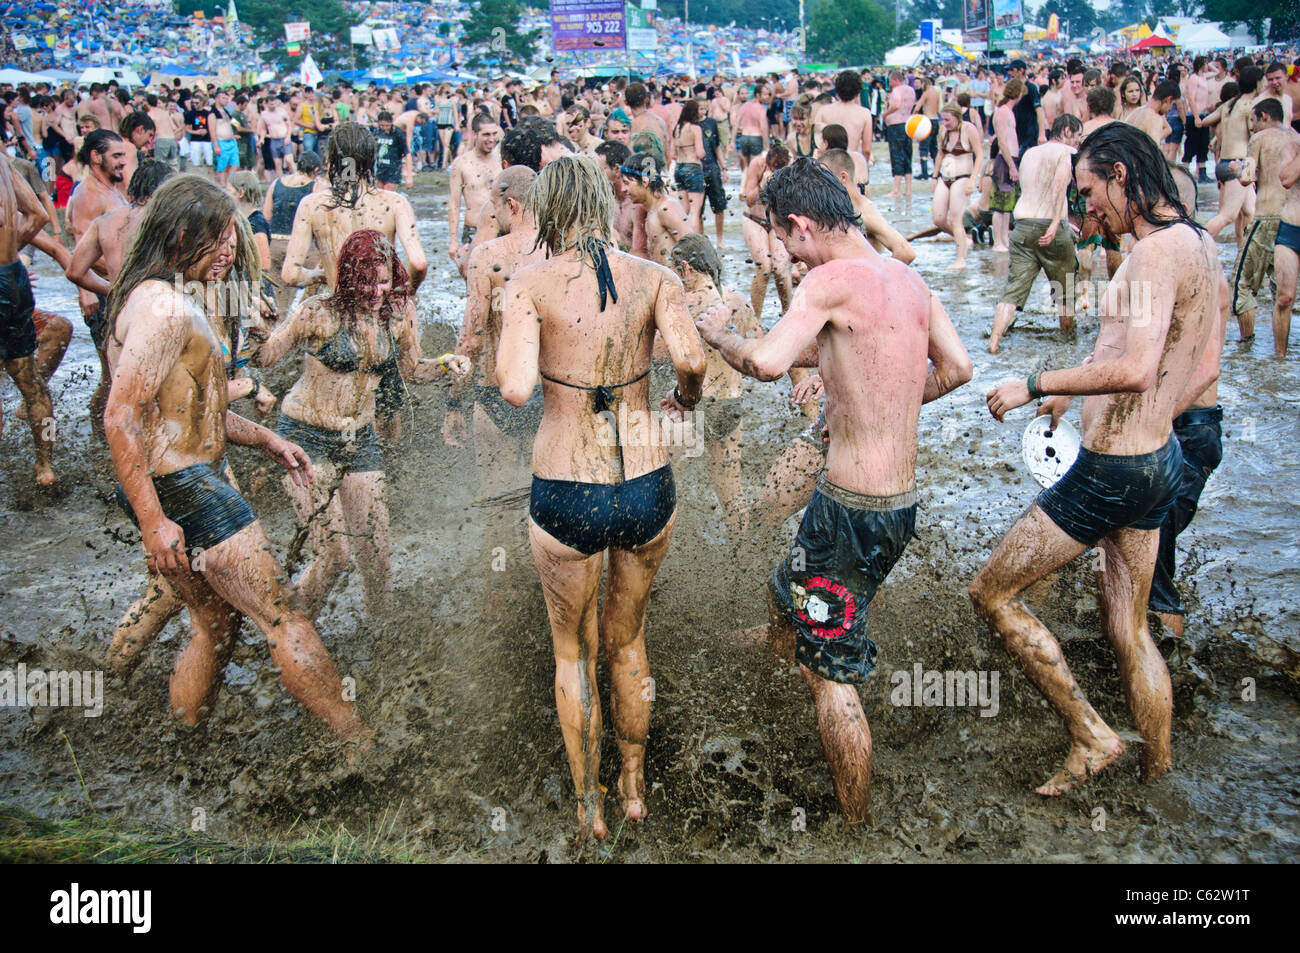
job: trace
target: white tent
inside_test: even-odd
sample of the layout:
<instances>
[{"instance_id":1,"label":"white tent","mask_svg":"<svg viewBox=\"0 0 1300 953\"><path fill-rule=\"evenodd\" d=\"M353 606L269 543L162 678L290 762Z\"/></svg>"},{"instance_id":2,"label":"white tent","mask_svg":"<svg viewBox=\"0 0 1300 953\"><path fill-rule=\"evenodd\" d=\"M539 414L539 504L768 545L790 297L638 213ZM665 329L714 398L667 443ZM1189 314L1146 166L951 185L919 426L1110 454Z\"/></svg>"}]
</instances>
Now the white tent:
<instances>
[{"instance_id":1,"label":"white tent","mask_svg":"<svg viewBox=\"0 0 1300 953\"><path fill-rule=\"evenodd\" d=\"M920 63L925 53L925 49L919 45L905 45L890 50L885 57L885 65L897 67L914 67Z\"/></svg>"},{"instance_id":2,"label":"white tent","mask_svg":"<svg viewBox=\"0 0 1300 953\"><path fill-rule=\"evenodd\" d=\"M50 83L50 79L44 76L12 68L0 69L0 84L8 84L16 86L25 83L31 85L39 83Z\"/></svg>"},{"instance_id":3,"label":"white tent","mask_svg":"<svg viewBox=\"0 0 1300 953\"><path fill-rule=\"evenodd\" d=\"M94 83L107 84L115 79L121 87L134 88L144 85L137 73L130 69L115 69L107 67L90 67L83 71L77 81L79 85L85 86Z\"/></svg>"},{"instance_id":4,"label":"white tent","mask_svg":"<svg viewBox=\"0 0 1300 953\"><path fill-rule=\"evenodd\" d=\"M794 64L790 60L775 54L770 54L745 68L745 72L749 75L756 75L770 73L784 73L794 68Z\"/></svg>"},{"instance_id":5,"label":"white tent","mask_svg":"<svg viewBox=\"0 0 1300 953\"><path fill-rule=\"evenodd\" d=\"M1228 48L1233 45L1230 37L1213 24L1202 24L1194 26L1186 26L1180 29L1176 42L1181 49L1187 52L1196 53Z\"/></svg>"}]
</instances>

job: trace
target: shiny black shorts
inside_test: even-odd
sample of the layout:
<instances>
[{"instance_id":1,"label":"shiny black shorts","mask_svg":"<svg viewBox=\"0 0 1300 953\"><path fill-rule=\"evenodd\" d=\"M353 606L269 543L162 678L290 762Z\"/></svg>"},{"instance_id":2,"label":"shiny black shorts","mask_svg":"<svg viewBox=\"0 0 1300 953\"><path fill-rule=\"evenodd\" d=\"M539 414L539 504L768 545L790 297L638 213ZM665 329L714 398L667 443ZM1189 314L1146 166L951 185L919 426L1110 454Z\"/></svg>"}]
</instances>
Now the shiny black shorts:
<instances>
[{"instance_id":1,"label":"shiny black shorts","mask_svg":"<svg viewBox=\"0 0 1300 953\"><path fill-rule=\"evenodd\" d=\"M667 465L646 474L617 484L598 484L533 477L529 511L534 522L562 543L588 556L609 548L632 549L649 543L659 535L672 517L676 506L675 485L671 468Z\"/></svg>"},{"instance_id":2,"label":"shiny black shorts","mask_svg":"<svg viewBox=\"0 0 1300 953\"><path fill-rule=\"evenodd\" d=\"M1138 455L1117 455L1097 453L1081 448L1075 462L1059 481L1039 494L1035 503L1069 536L1089 547L1113 531L1124 528L1147 530L1158 529L1177 499L1182 479L1183 457L1177 440L1172 434L1166 444L1155 452Z\"/></svg>"},{"instance_id":3,"label":"shiny black shorts","mask_svg":"<svg viewBox=\"0 0 1300 953\"><path fill-rule=\"evenodd\" d=\"M706 190L706 179L701 165L697 163L679 163L675 168L675 180L677 187L681 190L691 194L703 194Z\"/></svg>"},{"instance_id":4,"label":"shiny black shorts","mask_svg":"<svg viewBox=\"0 0 1300 953\"><path fill-rule=\"evenodd\" d=\"M164 516L179 525L184 535L187 552L190 556L227 540L258 519L249 504L225 478L226 460L222 458L215 461L196 464L152 479ZM120 485L116 492L116 501L138 527L138 521Z\"/></svg>"},{"instance_id":5,"label":"shiny black shorts","mask_svg":"<svg viewBox=\"0 0 1300 953\"><path fill-rule=\"evenodd\" d=\"M36 351L37 339L33 318L34 299L27 271L19 259L0 267L0 360L7 361L28 357Z\"/></svg>"},{"instance_id":6,"label":"shiny black shorts","mask_svg":"<svg viewBox=\"0 0 1300 953\"><path fill-rule=\"evenodd\" d=\"M821 678L840 683L864 683L875 667L877 647L867 635L867 606L915 533L916 491L889 497L873 497L848 491L827 481L823 472L805 513L789 556L774 570L767 586L777 608L796 630L796 659Z\"/></svg>"}]
</instances>

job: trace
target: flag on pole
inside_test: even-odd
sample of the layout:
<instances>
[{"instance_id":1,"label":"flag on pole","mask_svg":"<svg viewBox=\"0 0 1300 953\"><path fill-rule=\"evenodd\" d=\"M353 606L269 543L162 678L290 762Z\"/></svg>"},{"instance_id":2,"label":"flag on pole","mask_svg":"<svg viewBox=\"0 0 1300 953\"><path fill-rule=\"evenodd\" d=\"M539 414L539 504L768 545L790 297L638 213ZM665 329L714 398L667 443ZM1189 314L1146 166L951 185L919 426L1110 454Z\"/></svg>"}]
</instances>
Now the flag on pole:
<instances>
[{"instance_id":1,"label":"flag on pole","mask_svg":"<svg viewBox=\"0 0 1300 953\"><path fill-rule=\"evenodd\" d=\"M313 88L318 84L323 82L323 76L314 61L312 56L308 54L305 59L300 68L299 73L300 80L309 88Z\"/></svg>"},{"instance_id":2,"label":"flag on pole","mask_svg":"<svg viewBox=\"0 0 1300 953\"><path fill-rule=\"evenodd\" d=\"M289 56L296 56L301 54L301 44L297 41L292 41L287 43L286 51Z\"/></svg>"},{"instance_id":3,"label":"flag on pole","mask_svg":"<svg viewBox=\"0 0 1300 953\"><path fill-rule=\"evenodd\" d=\"M226 18L228 24L237 24L239 21L235 0L230 0L227 11Z\"/></svg>"}]
</instances>

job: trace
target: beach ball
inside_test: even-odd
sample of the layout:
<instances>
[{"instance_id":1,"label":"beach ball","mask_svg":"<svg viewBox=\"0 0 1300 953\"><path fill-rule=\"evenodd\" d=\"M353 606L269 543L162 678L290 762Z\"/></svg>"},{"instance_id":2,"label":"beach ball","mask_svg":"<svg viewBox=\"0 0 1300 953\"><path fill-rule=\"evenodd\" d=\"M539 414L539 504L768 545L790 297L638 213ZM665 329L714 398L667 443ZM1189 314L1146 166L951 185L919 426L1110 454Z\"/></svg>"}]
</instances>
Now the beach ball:
<instances>
[{"instance_id":1,"label":"beach ball","mask_svg":"<svg viewBox=\"0 0 1300 953\"><path fill-rule=\"evenodd\" d=\"M906 131L910 138L919 141L927 139L930 135L932 130L932 124L929 118L921 114L917 114L910 117L906 124Z\"/></svg>"}]
</instances>

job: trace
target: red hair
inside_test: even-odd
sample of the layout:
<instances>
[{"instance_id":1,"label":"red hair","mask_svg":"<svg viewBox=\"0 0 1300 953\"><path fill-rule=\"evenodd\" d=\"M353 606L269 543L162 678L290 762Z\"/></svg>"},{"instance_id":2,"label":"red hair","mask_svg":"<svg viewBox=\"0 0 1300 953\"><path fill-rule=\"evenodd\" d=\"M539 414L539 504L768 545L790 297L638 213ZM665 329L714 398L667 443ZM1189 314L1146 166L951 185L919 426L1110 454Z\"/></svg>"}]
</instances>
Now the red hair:
<instances>
[{"instance_id":1,"label":"red hair","mask_svg":"<svg viewBox=\"0 0 1300 953\"><path fill-rule=\"evenodd\" d=\"M382 320L390 324L404 313L410 293L409 276L394 247L380 232L372 229L354 231L340 248L337 266L336 286L330 298L331 305L350 323L354 321L362 296L376 284L379 272L385 265L390 271L392 287L381 310Z\"/></svg>"}]
</instances>

